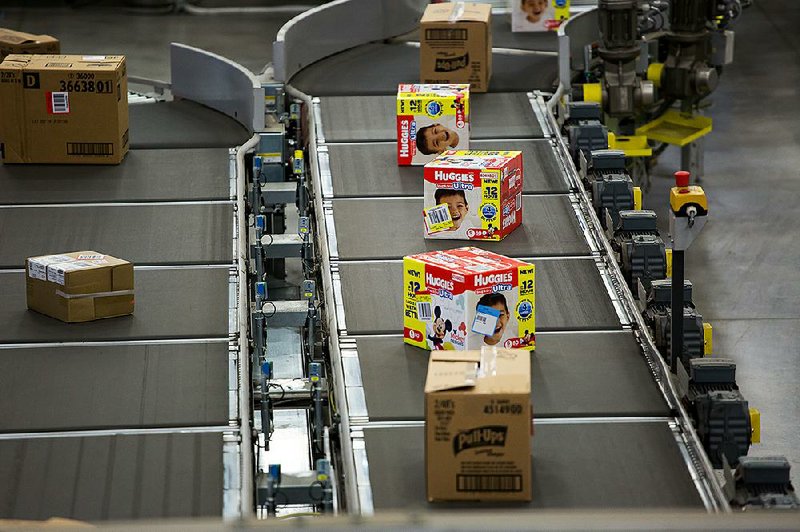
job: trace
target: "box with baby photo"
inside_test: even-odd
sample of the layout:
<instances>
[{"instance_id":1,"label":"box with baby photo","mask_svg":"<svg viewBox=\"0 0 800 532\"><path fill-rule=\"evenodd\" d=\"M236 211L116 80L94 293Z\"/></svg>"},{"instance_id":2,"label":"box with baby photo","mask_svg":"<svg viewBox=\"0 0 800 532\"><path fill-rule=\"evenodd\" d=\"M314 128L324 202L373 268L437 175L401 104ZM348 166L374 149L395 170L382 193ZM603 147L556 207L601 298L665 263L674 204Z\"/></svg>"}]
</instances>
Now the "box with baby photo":
<instances>
[{"instance_id":1,"label":"box with baby photo","mask_svg":"<svg viewBox=\"0 0 800 532\"><path fill-rule=\"evenodd\" d=\"M446 152L424 166L424 179L423 231L425 239L483 240L500 241L520 225L522 218L522 198L523 178L522 155L521 151L475 151L463 150Z\"/></svg>"},{"instance_id":2,"label":"box with baby photo","mask_svg":"<svg viewBox=\"0 0 800 532\"><path fill-rule=\"evenodd\" d=\"M508 0L511 13L512 32L533 32L556 31L564 21L569 18L570 0Z\"/></svg>"},{"instance_id":3,"label":"box with baby photo","mask_svg":"<svg viewBox=\"0 0 800 532\"><path fill-rule=\"evenodd\" d=\"M469 147L469 84L445 84L435 85L413 84L402 84L398 87L396 117L398 156L398 166L423 165L432 160L439 154L449 149Z\"/></svg>"},{"instance_id":4,"label":"box with baby photo","mask_svg":"<svg viewBox=\"0 0 800 532\"><path fill-rule=\"evenodd\" d=\"M535 267L531 264L472 247L430 252L404 257L404 343L431 350L472 350L487 346L533 350L535 346Z\"/></svg>"}]
</instances>

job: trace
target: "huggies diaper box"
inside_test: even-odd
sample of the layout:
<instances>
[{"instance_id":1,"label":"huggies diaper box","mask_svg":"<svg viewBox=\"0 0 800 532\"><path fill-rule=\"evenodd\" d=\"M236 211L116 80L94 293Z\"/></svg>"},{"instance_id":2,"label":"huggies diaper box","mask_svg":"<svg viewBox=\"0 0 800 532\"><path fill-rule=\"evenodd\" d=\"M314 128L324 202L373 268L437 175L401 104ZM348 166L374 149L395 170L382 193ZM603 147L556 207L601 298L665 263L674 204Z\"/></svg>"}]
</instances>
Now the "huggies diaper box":
<instances>
[{"instance_id":1,"label":"huggies diaper box","mask_svg":"<svg viewBox=\"0 0 800 532\"><path fill-rule=\"evenodd\" d=\"M474 350L486 346L534 350L535 344L535 265L472 247L430 252L404 257L404 343L431 350Z\"/></svg>"},{"instance_id":2,"label":"huggies diaper box","mask_svg":"<svg viewBox=\"0 0 800 532\"><path fill-rule=\"evenodd\" d=\"M522 223L523 164L521 151L475 151L463 150L446 152L424 166L424 204L423 208L424 234L425 239L448 239L500 241Z\"/></svg>"}]
</instances>

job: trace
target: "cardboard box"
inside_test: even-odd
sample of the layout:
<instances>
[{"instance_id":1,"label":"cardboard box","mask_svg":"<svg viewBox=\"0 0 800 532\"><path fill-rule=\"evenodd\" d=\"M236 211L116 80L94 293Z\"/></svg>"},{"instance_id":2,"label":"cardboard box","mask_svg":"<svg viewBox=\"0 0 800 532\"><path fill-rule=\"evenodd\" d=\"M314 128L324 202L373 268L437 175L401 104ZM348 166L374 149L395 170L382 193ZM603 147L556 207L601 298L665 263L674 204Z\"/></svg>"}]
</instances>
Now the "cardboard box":
<instances>
[{"instance_id":1,"label":"cardboard box","mask_svg":"<svg viewBox=\"0 0 800 532\"><path fill-rule=\"evenodd\" d=\"M569 18L570 0L509 0L511 15L512 32L532 32L557 31L561 24Z\"/></svg>"},{"instance_id":2,"label":"cardboard box","mask_svg":"<svg viewBox=\"0 0 800 532\"><path fill-rule=\"evenodd\" d=\"M26 281L27 305L30 309L66 322L82 322L130 314L134 312L134 280L133 265L127 261L92 251L81 251L70 253L33 257L26 260Z\"/></svg>"},{"instance_id":3,"label":"cardboard box","mask_svg":"<svg viewBox=\"0 0 800 532\"><path fill-rule=\"evenodd\" d=\"M491 5L478 3L457 2L428 5L420 23L420 82L425 83L469 83L473 92L487 92L491 76L492 64Z\"/></svg>"},{"instance_id":4,"label":"cardboard box","mask_svg":"<svg viewBox=\"0 0 800 532\"><path fill-rule=\"evenodd\" d=\"M531 443L532 427L530 356L527 351L484 348L479 351L450 352L440 351L431 353L425 389L425 450L427 497L429 501L530 501L532 497Z\"/></svg>"},{"instance_id":5,"label":"cardboard box","mask_svg":"<svg viewBox=\"0 0 800 532\"><path fill-rule=\"evenodd\" d=\"M58 39L48 35L36 35L4 28L0 28L0 62L9 54L56 54L60 53L60 43Z\"/></svg>"},{"instance_id":6,"label":"cardboard box","mask_svg":"<svg viewBox=\"0 0 800 532\"><path fill-rule=\"evenodd\" d=\"M440 153L453 148L469 148L469 84L432 85L402 84L398 86L397 103L397 110L398 165L422 165L431 161Z\"/></svg>"},{"instance_id":7,"label":"cardboard box","mask_svg":"<svg viewBox=\"0 0 800 532\"><path fill-rule=\"evenodd\" d=\"M535 346L535 266L531 264L472 247L444 251L436 251L404 257L404 343L431 350L474 350L486 345L509 348L533 350Z\"/></svg>"},{"instance_id":8,"label":"cardboard box","mask_svg":"<svg viewBox=\"0 0 800 532\"><path fill-rule=\"evenodd\" d=\"M0 139L3 143L3 162L8 163L49 163L116 164L121 162L128 150L128 108L125 56L21 55L9 55L0 66Z\"/></svg>"},{"instance_id":9,"label":"cardboard box","mask_svg":"<svg viewBox=\"0 0 800 532\"><path fill-rule=\"evenodd\" d=\"M424 238L429 239L448 239L500 241L521 224L522 216L523 165L521 151L466 151L447 151L426 165L424 169L424 203L423 214Z\"/></svg>"}]
</instances>

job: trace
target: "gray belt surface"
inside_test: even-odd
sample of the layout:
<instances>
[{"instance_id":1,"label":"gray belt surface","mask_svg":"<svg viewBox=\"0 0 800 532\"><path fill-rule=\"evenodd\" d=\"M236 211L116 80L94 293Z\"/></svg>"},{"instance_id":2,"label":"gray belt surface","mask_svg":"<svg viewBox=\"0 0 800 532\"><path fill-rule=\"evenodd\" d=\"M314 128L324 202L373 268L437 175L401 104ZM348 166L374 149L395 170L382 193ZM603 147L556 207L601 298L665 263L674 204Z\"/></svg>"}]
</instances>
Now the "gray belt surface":
<instances>
[{"instance_id":1,"label":"gray belt surface","mask_svg":"<svg viewBox=\"0 0 800 532\"><path fill-rule=\"evenodd\" d=\"M132 519L221 515L223 498L222 435L217 433L198 434L159 434L1 440L0 446L0 518L43 520L53 516L83 520L127 520Z\"/></svg>"},{"instance_id":2,"label":"gray belt surface","mask_svg":"<svg viewBox=\"0 0 800 532\"><path fill-rule=\"evenodd\" d=\"M423 192L423 168L418 166L413 167L397 165L397 147L395 143L366 143L362 144L333 144L328 146L334 196L338 197L393 196L421 196ZM569 188L563 178L549 141L543 140L517 140L515 141L477 141L471 142L470 148L476 150L518 150L523 152L523 191L527 193L552 192L568 192Z\"/></svg>"},{"instance_id":3,"label":"gray belt surface","mask_svg":"<svg viewBox=\"0 0 800 532\"><path fill-rule=\"evenodd\" d=\"M228 152L222 149L182 149L178 150L131 150L121 165L0 165L0 204L68 203L131 201L190 200L228 199L230 195Z\"/></svg>"},{"instance_id":4,"label":"gray belt surface","mask_svg":"<svg viewBox=\"0 0 800 532\"><path fill-rule=\"evenodd\" d=\"M0 349L0 432L15 432L173 426L200 426L225 425L228 421L227 391L228 345L223 343L148 345L123 345Z\"/></svg>"},{"instance_id":5,"label":"gray belt surface","mask_svg":"<svg viewBox=\"0 0 800 532\"><path fill-rule=\"evenodd\" d=\"M175 100L177 101L134 104L129 106L130 147L134 149L153 148L228 148L243 144L251 136L241 124L224 114L188 100Z\"/></svg>"},{"instance_id":6,"label":"gray belt surface","mask_svg":"<svg viewBox=\"0 0 800 532\"><path fill-rule=\"evenodd\" d=\"M536 330L585 330L620 329L621 325L594 262L590 260L543 260L533 261L536 265ZM377 262L339 263L344 306L346 313L346 326L348 334L400 334L403 329L402 261Z\"/></svg>"},{"instance_id":7,"label":"gray belt surface","mask_svg":"<svg viewBox=\"0 0 800 532\"><path fill-rule=\"evenodd\" d=\"M223 268L207 269L181 268L182 269L135 270L135 311L133 315L82 323L68 324L26 309L25 273L9 272L0 274L0 292L5 297L0 309L0 343L54 342L61 341L91 341L180 338L228 337L228 270Z\"/></svg>"},{"instance_id":8,"label":"gray belt surface","mask_svg":"<svg viewBox=\"0 0 800 532\"><path fill-rule=\"evenodd\" d=\"M478 246L486 250L512 257L533 257L575 255L588 255L590 250L581 234L568 195L553 196L523 196L522 224L500 242L486 242L462 240L427 240L423 239L423 198L358 199L336 199L332 201L338 245L338 257L344 260L369 259L394 259L413 254L433 250L449 249L466 246Z\"/></svg>"},{"instance_id":9,"label":"gray belt surface","mask_svg":"<svg viewBox=\"0 0 800 532\"><path fill-rule=\"evenodd\" d=\"M396 86L391 96L334 96L320 98L322 131L326 142L396 141ZM526 93L488 93L486 94L471 94L470 99L470 139L526 139L543 137L541 126L534 114Z\"/></svg>"},{"instance_id":10,"label":"gray belt surface","mask_svg":"<svg viewBox=\"0 0 800 532\"><path fill-rule=\"evenodd\" d=\"M232 262L232 227L233 212L231 204L167 205L152 205L49 207L21 207L0 209L0 232L3 236L3 244L0 248L0 268L23 267L27 257L72 251L91 250L129 260L135 264L200 264Z\"/></svg>"},{"instance_id":11,"label":"gray belt surface","mask_svg":"<svg viewBox=\"0 0 800 532\"><path fill-rule=\"evenodd\" d=\"M419 47L403 42L387 43L372 43L356 47L323 59L304 69L292 78L290 84L308 94L318 96L341 95L396 94L398 83L416 83L419 79ZM533 54L499 53L495 51L492 57L492 75L489 86L490 92L526 92L536 90L552 90L557 77L557 57Z\"/></svg>"},{"instance_id":12,"label":"gray belt surface","mask_svg":"<svg viewBox=\"0 0 800 532\"><path fill-rule=\"evenodd\" d=\"M641 353L631 333L621 331L612 333L549 333L536 335L536 352L531 356L532 400L535 417L646 416L667 416L669 409L642 359ZM402 336L357 337L357 345L362 377L370 421L424 420L424 388L430 351L403 344ZM391 393L386 392L391 383Z\"/></svg>"},{"instance_id":13,"label":"gray belt surface","mask_svg":"<svg viewBox=\"0 0 800 532\"><path fill-rule=\"evenodd\" d=\"M532 443L532 470L533 488L531 508L664 508L687 507L702 509L701 501L667 423L605 423L545 425L537 423ZM427 504L426 499L424 455L424 427L401 428L364 428L364 435L369 464L374 506L376 510L398 509L424 511L489 508L490 504ZM519 508L519 503L506 507Z\"/></svg>"}]
</instances>

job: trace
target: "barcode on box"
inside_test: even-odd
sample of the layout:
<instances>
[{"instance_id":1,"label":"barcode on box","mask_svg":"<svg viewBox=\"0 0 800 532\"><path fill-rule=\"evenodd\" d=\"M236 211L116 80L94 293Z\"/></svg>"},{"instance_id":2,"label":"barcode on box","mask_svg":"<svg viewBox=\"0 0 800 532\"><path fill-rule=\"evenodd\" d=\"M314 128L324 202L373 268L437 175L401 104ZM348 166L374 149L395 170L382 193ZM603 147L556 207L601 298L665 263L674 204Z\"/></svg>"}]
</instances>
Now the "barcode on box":
<instances>
[{"instance_id":1,"label":"barcode on box","mask_svg":"<svg viewBox=\"0 0 800 532\"><path fill-rule=\"evenodd\" d=\"M457 491L464 492L517 492L522 491L522 475L457 475Z\"/></svg>"},{"instance_id":2,"label":"barcode on box","mask_svg":"<svg viewBox=\"0 0 800 532\"><path fill-rule=\"evenodd\" d=\"M52 92L51 94L50 109L52 114L67 114L70 112L69 101L69 92Z\"/></svg>"},{"instance_id":3,"label":"barcode on box","mask_svg":"<svg viewBox=\"0 0 800 532\"><path fill-rule=\"evenodd\" d=\"M114 152L113 149L114 148L113 143L85 143L67 142L67 155L86 156L112 156Z\"/></svg>"},{"instance_id":4,"label":"barcode on box","mask_svg":"<svg viewBox=\"0 0 800 532\"><path fill-rule=\"evenodd\" d=\"M435 40L440 41L463 40L467 40L468 33L467 29L457 29L436 28L432 29L426 29L425 34L426 40L431 41Z\"/></svg>"},{"instance_id":5,"label":"barcode on box","mask_svg":"<svg viewBox=\"0 0 800 532\"><path fill-rule=\"evenodd\" d=\"M431 321L432 316L431 309L431 303L427 302L417 302L417 311L418 319L422 321Z\"/></svg>"},{"instance_id":6,"label":"barcode on box","mask_svg":"<svg viewBox=\"0 0 800 532\"><path fill-rule=\"evenodd\" d=\"M451 219L449 212L449 207L446 205L440 205L435 207L428 210L427 212L429 220L429 225L432 225L449 222Z\"/></svg>"},{"instance_id":7,"label":"barcode on box","mask_svg":"<svg viewBox=\"0 0 800 532\"><path fill-rule=\"evenodd\" d=\"M522 206L522 199L521 193L516 194L515 203L515 210L517 211L521 210Z\"/></svg>"}]
</instances>

